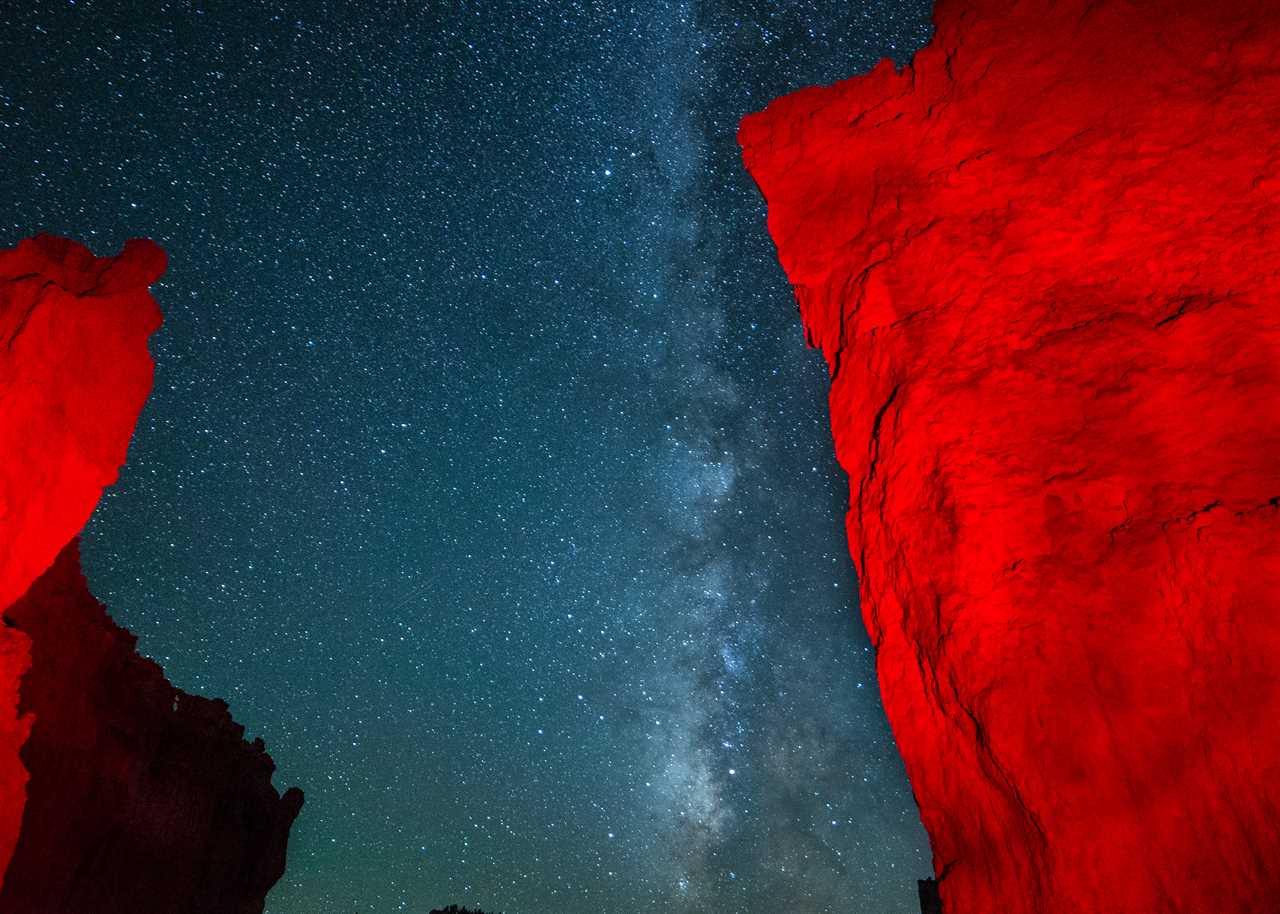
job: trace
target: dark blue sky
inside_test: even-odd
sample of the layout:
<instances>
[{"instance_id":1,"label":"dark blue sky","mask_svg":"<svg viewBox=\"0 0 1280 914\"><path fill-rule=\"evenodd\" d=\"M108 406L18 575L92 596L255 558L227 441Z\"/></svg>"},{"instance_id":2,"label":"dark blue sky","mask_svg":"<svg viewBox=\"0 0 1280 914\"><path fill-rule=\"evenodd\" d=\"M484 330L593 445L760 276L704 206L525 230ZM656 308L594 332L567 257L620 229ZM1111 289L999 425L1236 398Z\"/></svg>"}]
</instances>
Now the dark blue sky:
<instances>
[{"instance_id":1,"label":"dark blue sky","mask_svg":"<svg viewBox=\"0 0 1280 914\"><path fill-rule=\"evenodd\" d=\"M153 344L158 376L121 481L94 516L84 548L91 585L182 689L226 697L251 735L262 735L278 763L277 786L302 785L308 798L268 914L418 913L451 901L524 914L610 912L911 912L928 848L880 707L843 534L845 483L831 456L822 359L808 350L764 225L764 206L737 158L736 122L783 92L859 73L887 54L903 61L929 36L928 3L400 3L150 3L76 1L0 12L0 208L6 245L40 229L68 235L107 255L131 235L155 238L170 252L170 270L156 290L167 322Z\"/></svg>"}]
</instances>

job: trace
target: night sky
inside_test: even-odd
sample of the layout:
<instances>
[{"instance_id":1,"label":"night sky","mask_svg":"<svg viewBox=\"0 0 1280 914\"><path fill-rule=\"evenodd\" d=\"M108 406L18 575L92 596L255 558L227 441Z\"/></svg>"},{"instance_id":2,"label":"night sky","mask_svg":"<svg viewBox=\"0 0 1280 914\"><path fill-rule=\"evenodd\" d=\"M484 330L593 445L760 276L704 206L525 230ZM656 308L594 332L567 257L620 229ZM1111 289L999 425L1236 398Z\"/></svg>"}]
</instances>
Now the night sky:
<instances>
[{"instance_id":1,"label":"night sky","mask_svg":"<svg viewBox=\"0 0 1280 914\"><path fill-rule=\"evenodd\" d=\"M104 500L84 538L90 585L182 689L227 699L251 736L262 735L278 764L276 786L301 785L308 797L268 914L419 912L454 901L522 914L778 911L898 914L917 910L915 880L930 873L928 846L881 708L842 528L848 488L830 453L824 363L809 349L733 137L739 118L784 92L861 73L885 55L904 62L930 35L927 1L598 3L138 3L65 0L0 11L0 243L45 230L77 238L105 256L133 235L157 239L171 258L156 294L167 320L152 344L158 375L120 483Z\"/></svg>"}]
</instances>

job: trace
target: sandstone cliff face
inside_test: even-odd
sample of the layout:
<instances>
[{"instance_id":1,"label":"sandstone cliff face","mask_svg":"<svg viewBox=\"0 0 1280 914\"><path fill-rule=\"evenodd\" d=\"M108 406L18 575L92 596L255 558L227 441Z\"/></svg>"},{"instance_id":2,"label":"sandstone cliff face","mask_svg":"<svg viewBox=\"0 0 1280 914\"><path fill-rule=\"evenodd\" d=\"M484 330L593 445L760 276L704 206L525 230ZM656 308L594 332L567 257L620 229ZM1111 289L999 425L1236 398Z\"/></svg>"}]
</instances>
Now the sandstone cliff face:
<instances>
[{"instance_id":1,"label":"sandstone cliff face","mask_svg":"<svg viewBox=\"0 0 1280 914\"><path fill-rule=\"evenodd\" d=\"M130 242L120 257L99 259L74 242L42 236L0 253L0 602L4 623L0 630L0 909L8 914L107 914L111 912L261 912L266 892L282 872L288 829L302 802L296 789L281 798L271 785L272 764L259 742L249 746L221 703L185 695L169 686L157 665L136 655L133 636L114 626L84 585L75 545L67 546L89 517L105 485L114 481L151 382L152 364L145 345L161 318L146 288L164 271L164 253L149 241Z\"/></svg>"},{"instance_id":2,"label":"sandstone cliff face","mask_svg":"<svg viewBox=\"0 0 1280 914\"><path fill-rule=\"evenodd\" d=\"M745 162L769 204L769 223L812 344L822 348L832 369L831 415L837 453L852 483L848 531L887 710L930 837L948 914L1265 911L1280 899L1280 737L1280 340L1280 6L1270 2L1163 0L940 0L935 40L901 73L887 61L867 76L785 97L741 124Z\"/></svg>"}]
</instances>

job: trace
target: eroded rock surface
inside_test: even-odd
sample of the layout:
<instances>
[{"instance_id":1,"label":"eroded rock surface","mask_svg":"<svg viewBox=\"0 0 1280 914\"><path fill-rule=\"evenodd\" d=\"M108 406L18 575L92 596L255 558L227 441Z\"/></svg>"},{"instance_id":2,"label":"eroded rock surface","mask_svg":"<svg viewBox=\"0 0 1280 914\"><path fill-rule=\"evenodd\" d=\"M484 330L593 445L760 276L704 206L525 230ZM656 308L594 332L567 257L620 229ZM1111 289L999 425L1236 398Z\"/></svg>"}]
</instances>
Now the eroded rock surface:
<instances>
[{"instance_id":1,"label":"eroded rock surface","mask_svg":"<svg viewBox=\"0 0 1280 914\"><path fill-rule=\"evenodd\" d=\"M836 450L852 484L848 530L885 703L932 845L948 914L1136 914L1271 910L1280 896L1280 741L1273 732L1280 709L1280 239L1280 6L1269 2L1162 0L941 0L934 40L900 73L888 61L864 77L783 97L741 124L745 162L768 202L770 230L796 294L810 343L823 349L832 371L831 411Z\"/></svg>"}]
</instances>

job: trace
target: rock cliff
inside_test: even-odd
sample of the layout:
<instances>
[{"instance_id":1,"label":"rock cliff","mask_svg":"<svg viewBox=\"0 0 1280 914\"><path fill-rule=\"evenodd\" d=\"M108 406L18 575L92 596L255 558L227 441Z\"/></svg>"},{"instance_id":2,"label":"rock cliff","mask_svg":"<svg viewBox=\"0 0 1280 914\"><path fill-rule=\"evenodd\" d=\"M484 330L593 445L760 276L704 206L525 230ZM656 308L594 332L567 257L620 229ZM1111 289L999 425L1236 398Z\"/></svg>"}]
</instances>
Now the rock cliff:
<instances>
[{"instance_id":1,"label":"rock cliff","mask_svg":"<svg viewBox=\"0 0 1280 914\"><path fill-rule=\"evenodd\" d=\"M768 202L768 226L796 295L809 342L823 349L831 370L830 415L837 454L850 479L849 543L861 578L862 614L877 648L881 693L933 847L940 894L947 914L1138 914L1273 910L1280 895L1280 741L1280 461L1280 6L1263 0L940 0L933 42L900 72L888 60L863 77L786 96L741 123L745 164Z\"/></svg>"},{"instance_id":2,"label":"rock cliff","mask_svg":"<svg viewBox=\"0 0 1280 914\"><path fill-rule=\"evenodd\" d=\"M302 802L296 789L281 798L271 784L272 764L259 742L250 746L222 703L188 696L169 686L158 666L136 655L133 637L114 625L86 589L74 540L104 489L115 480L153 376L146 341L161 319L147 288L164 271L164 252L147 241L130 242L117 258L97 258L75 242L40 235L0 254L0 608L0 910L8 914L106 914L110 912L187 912L239 914L261 911L266 892L282 872L288 829Z\"/></svg>"}]
</instances>

